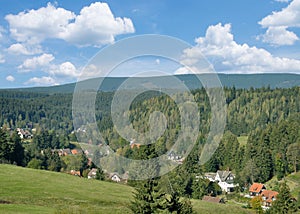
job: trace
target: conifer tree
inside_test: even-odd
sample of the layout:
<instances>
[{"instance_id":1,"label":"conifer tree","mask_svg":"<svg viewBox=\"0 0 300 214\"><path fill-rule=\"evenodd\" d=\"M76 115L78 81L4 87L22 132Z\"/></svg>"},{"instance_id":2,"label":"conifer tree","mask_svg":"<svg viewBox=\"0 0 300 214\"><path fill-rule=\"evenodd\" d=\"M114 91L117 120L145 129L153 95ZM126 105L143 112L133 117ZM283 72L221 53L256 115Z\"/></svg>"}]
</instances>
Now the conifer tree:
<instances>
[{"instance_id":1,"label":"conifer tree","mask_svg":"<svg viewBox=\"0 0 300 214\"><path fill-rule=\"evenodd\" d=\"M295 202L290 193L290 190L286 182L285 182L281 184L280 188L279 193L276 200L272 203L272 206L270 210L269 210L271 214L276 213L284 214L293 213L297 211L296 203Z\"/></svg>"}]
</instances>

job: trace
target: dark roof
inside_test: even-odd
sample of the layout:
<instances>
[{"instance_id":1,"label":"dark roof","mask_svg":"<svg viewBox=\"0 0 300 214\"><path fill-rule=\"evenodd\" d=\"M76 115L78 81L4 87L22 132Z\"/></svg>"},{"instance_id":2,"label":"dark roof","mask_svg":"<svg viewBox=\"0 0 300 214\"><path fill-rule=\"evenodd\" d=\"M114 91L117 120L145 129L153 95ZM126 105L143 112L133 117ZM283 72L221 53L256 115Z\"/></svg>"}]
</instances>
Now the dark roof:
<instances>
[{"instance_id":1,"label":"dark roof","mask_svg":"<svg viewBox=\"0 0 300 214\"><path fill-rule=\"evenodd\" d=\"M225 181L226 181L227 178L231 175L231 171L224 171L218 170L217 173L219 176L222 182Z\"/></svg>"},{"instance_id":2,"label":"dark roof","mask_svg":"<svg viewBox=\"0 0 300 214\"><path fill-rule=\"evenodd\" d=\"M217 197L208 196L204 196L202 199L204 201L212 202L217 203L221 203L222 201L222 199Z\"/></svg>"}]
</instances>

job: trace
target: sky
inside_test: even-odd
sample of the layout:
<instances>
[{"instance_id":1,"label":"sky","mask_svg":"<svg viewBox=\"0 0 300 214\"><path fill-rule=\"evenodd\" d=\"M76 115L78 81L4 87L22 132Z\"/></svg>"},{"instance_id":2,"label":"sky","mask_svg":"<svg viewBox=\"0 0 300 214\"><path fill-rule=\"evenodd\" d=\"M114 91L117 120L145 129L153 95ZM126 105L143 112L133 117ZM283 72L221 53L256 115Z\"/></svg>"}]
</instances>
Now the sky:
<instances>
[{"instance_id":1,"label":"sky","mask_svg":"<svg viewBox=\"0 0 300 214\"><path fill-rule=\"evenodd\" d=\"M101 1L79 0L73 1L67 0L47 1L25 0L1 0L0 5L0 88L9 88L58 85L76 81L82 70L94 55L103 49L123 39L134 36L146 34L155 34L171 36L183 40L192 46L186 53L187 60L192 61L203 55L212 65L215 71L221 73L293 73L300 74L300 0L217 0L203 1L153 0ZM149 57L150 59L138 60L121 67L120 76L129 76L136 63L140 62L142 66L151 66L151 63L158 64L166 69L175 65L163 59ZM189 71L181 68L173 72L177 74L183 74ZM115 72L116 77L119 72Z\"/></svg>"}]
</instances>

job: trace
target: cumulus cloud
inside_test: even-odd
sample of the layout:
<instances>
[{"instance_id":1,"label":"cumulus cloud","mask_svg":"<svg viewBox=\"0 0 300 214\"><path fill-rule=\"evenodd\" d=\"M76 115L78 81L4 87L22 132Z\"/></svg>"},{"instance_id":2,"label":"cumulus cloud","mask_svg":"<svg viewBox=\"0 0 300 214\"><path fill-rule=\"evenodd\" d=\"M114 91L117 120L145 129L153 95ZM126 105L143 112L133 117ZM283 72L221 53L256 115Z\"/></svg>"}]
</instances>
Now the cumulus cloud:
<instances>
[{"instance_id":1,"label":"cumulus cloud","mask_svg":"<svg viewBox=\"0 0 300 214\"><path fill-rule=\"evenodd\" d=\"M265 17L260 21L258 22L263 28L267 28L267 30L265 34L259 37L263 39L264 43L265 42L277 45L291 45L293 44L299 39L295 33L287 30L287 28L292 27L300 27L300 0L293 0L288 6L284 8L280 11L273 12L269 15ZM281 37L279 38L274 38L276 37ZM281 35L279 34L282 33Z\"/></svg>"},{"instance_id":2,"label":"cumulus cloud","mask_svg":"<svg viewBox=\"0 0 300 214\"><path fill-rule=\"evenodd\" d=\"M275 0L276 2L280 2L285 3L289 2L291 0Z\"/></svg>"},{"instance_id":3,"label":"cumulus cloud","mask_svg":"<svg viewBox=\"0 0 300 214\"><path fill-rule=\"evenodd\" d=\"M9 23L11 36L19 42L27 42L31 44L36 44L40 43L44 40L50 38L62 39L70 43L82 46L86 46L90 45L95 46L99 46L114 42L115 35L130 33L134 33L134 27L132 21L128 18L114 17L107 3L95 2L89 6L82 8L79 15L76 14L63 8L57 8L50 3L45 7L40 8L36 10L32 10L21 12L17 15L9 14L5 18Z\"/></svg>"},{"instance_id":4,"label":"cumulus cloud","mask_svg":"<svg viewBox=\"0 0 300 214\"><path fill-rule=\"evenodd\" d=\"M7 50L10 54L21 55L31 55L38 54L42 52L41 47L37 45L35 46L27 46L27 47L23 44L19 43L15 43L17 44L12 44Z\"/></svg>"},{"instance_id":5,"label":"cumulus cloud","mask_svg":"<svg viewBox=\"0 0 300 214\"><path fill-rule=\"evenodd\" d=\"M11 75L10 75L6 77L6 80L10 82L14 82L15 80L15 78Z\"/></svg>"},{"instance_id":6,"label":"cumulus cloud","mask_svg":"<svg viewBox=\"0 0 300 214\"><path fill-rule=\"evenodd\" d=\"M0 39L3 39L4 35L3 37L3 33L5 32L5 30L1 25L0 28Z\"/></svg>"},{"instance_id":7,"label":"cumulus cloud","mask_svg":"<svg viewBox=\"0 0 300 214\"><path fill-rule=\"evenodd\" d=\"M269 43L273 45L292 45L296 42L295 41L299 40L298 36L293 32L289 31L285 28L288 28L284 26L273 27L273 26L268 28L265 34L261 36L263 42Z\"/></svg>"},{"instance_id":8,"label":"cumulus cloud","mask_svg":"<svg viewBox=\"0 0 300 214\"><path fill-rule=\"evenodd\" d=\"M64 32L69 22L75 18L75 14L62 8L57 8L50 3L48 3L47 7L43 7L36 10L32 10L21 12L17 15L9 14L4 18L9 22L11 35L18 41L21 42L38 43L49 37L52 38L58 37L59 33Z\"/></svg>"},{"instance_id":9,"label":"cumulus cloud","mask_svg":"<svg viewBox=\"0 0 300 214\"><path fill-rule=\"evenodd\" d=\"M88 79L95 78L102 76L106 76L106 74L99 68L100 67L93 64L91 64L89 65L82 69L83 70L79 73L78 78L79 81Z\"/></svg>"},{"instance_id":10,"label":"cumulus cloud","mask_svg":"<svg viewBox=\"0 0 300 214\"><path fill-rule=\"evenodd\" d=\"M57 85L57 83L55 79L49 76L45 76L41 77L36 77L30 78L26 83L25 81L25 85L29 85L33 84L37 86L46 86Z\"/></svg>"},{"instance_id":11,"label":"cumulus cloud","mask_svg":"<svg viewBox=\"0 0 300 214\"><path fill-rule=\"evenodd\" d=\"M22 65L18 66L18 69L22 71L26 72L34 70L38 68L48 67L51 61L52 61L56 58L51 54L47 54L43 53L45 54L28 59L25 60Z\"/></svg>"},{"instance_id":12,"label":"cumulus cloud","mask_svg":"<svg viewBox=\"0 0 300 214\"><path fill-rule=\"evenodd\" d=\"M79 73L78 73L76 68L72 63L67 61L67 62L62 63L59 65L52 65L49 70L49 73L52 75L63 77L69 77L73 78L78 77Z\"/></svg>"},{"instance_id":13,"label":"cumulus cloud","mask_svg":"<svg viewBox=\"0 0 300 214\"><path fill-rule=\"evenodd\" d=\"M1 53L0 55L0 64L5 63L5 59L3 55Z\"/></svg>"},{"instance_id":14,"label":"cumulus cloud","mask_svg":"<svg viewBox=\"0 0 300 214\"><path fill-rule=\"evenodd\" d=\"M234 40L234 36L231 32L231 24L226 24L224 25L220 24L208 27L205 37L200 37L195 40L197 44L193 48L185 50L182 62L191 67L196 64L199 60L203 60L203 54L213 64L216 71L218 72L237 73L237 72L244 73L271 72L283 72L300 73L300 60L291 59L287 58L275 57L271 53L264 49L255 47L256 46L251 47L246 44L239 44Z\"/></svg>"}]
</instances>

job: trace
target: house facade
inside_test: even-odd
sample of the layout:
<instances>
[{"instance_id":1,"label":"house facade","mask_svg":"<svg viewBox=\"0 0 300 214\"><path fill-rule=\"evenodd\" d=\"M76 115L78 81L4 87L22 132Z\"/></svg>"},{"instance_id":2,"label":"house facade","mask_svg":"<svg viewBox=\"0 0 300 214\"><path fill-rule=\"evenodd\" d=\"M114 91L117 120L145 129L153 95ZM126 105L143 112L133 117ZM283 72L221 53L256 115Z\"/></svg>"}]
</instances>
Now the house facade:
<instances>
[{"instance_id":1,"label":"house facade","mask_svg":"<svg viewBox=\"0 0 300 214\"><path fill-rule=\"evenodd\" d=\"M97 170L98 169L94 168L93 169L92 168L88 174L88 179L95 179L97 174Z\"/></svg>"},{"instance_id":2,"label":"house facade","mask_svg":"<svg viewBox=\"0 0 300 214\"><path fill-rule=\"evenodd\" d=\"M270 207L273 201L275 201L277 196L279 193L277 191L267 190L263 190L261 194L263 202L263 206Z\"/></svg>"},{"instance_id":3,"label":"house facade","mask_svg":"<svg viewBox=\"0 0 300 214\"><path fill-rule=\"evenodd\" d=\"M213 182L217 182L220 187L221 187L222 191L227 192L232 192L237 185L238 187L238 184L235 184L234 181L235 176L234 175L231 171L225 170L226 171L219 170L215 173L205 173L205 178Z\"/></svg>"},{"instance_id":4,"label":"house facade","mask_svg":"<svg viewBox=\"0 0 300 214\"><path fill-rule=\"evenodd\" d=\"M249 191L249 195L252 196L252 197L261 195L261 194L265 189L266 191L266 186L265 188L264 184L258 183L254 183L250 186Z\"/></svg>"},{"instance_id":5,"label":"house facade","mask_svg":"<svg viewBox=\"0 0 300 214\"><path fill-rule=\"evenodd\" d=\"M117 173L110 173L109 176L110 179L115 182L120 182L121 180L121 176Z\"/></svg>"}]
</instances>

